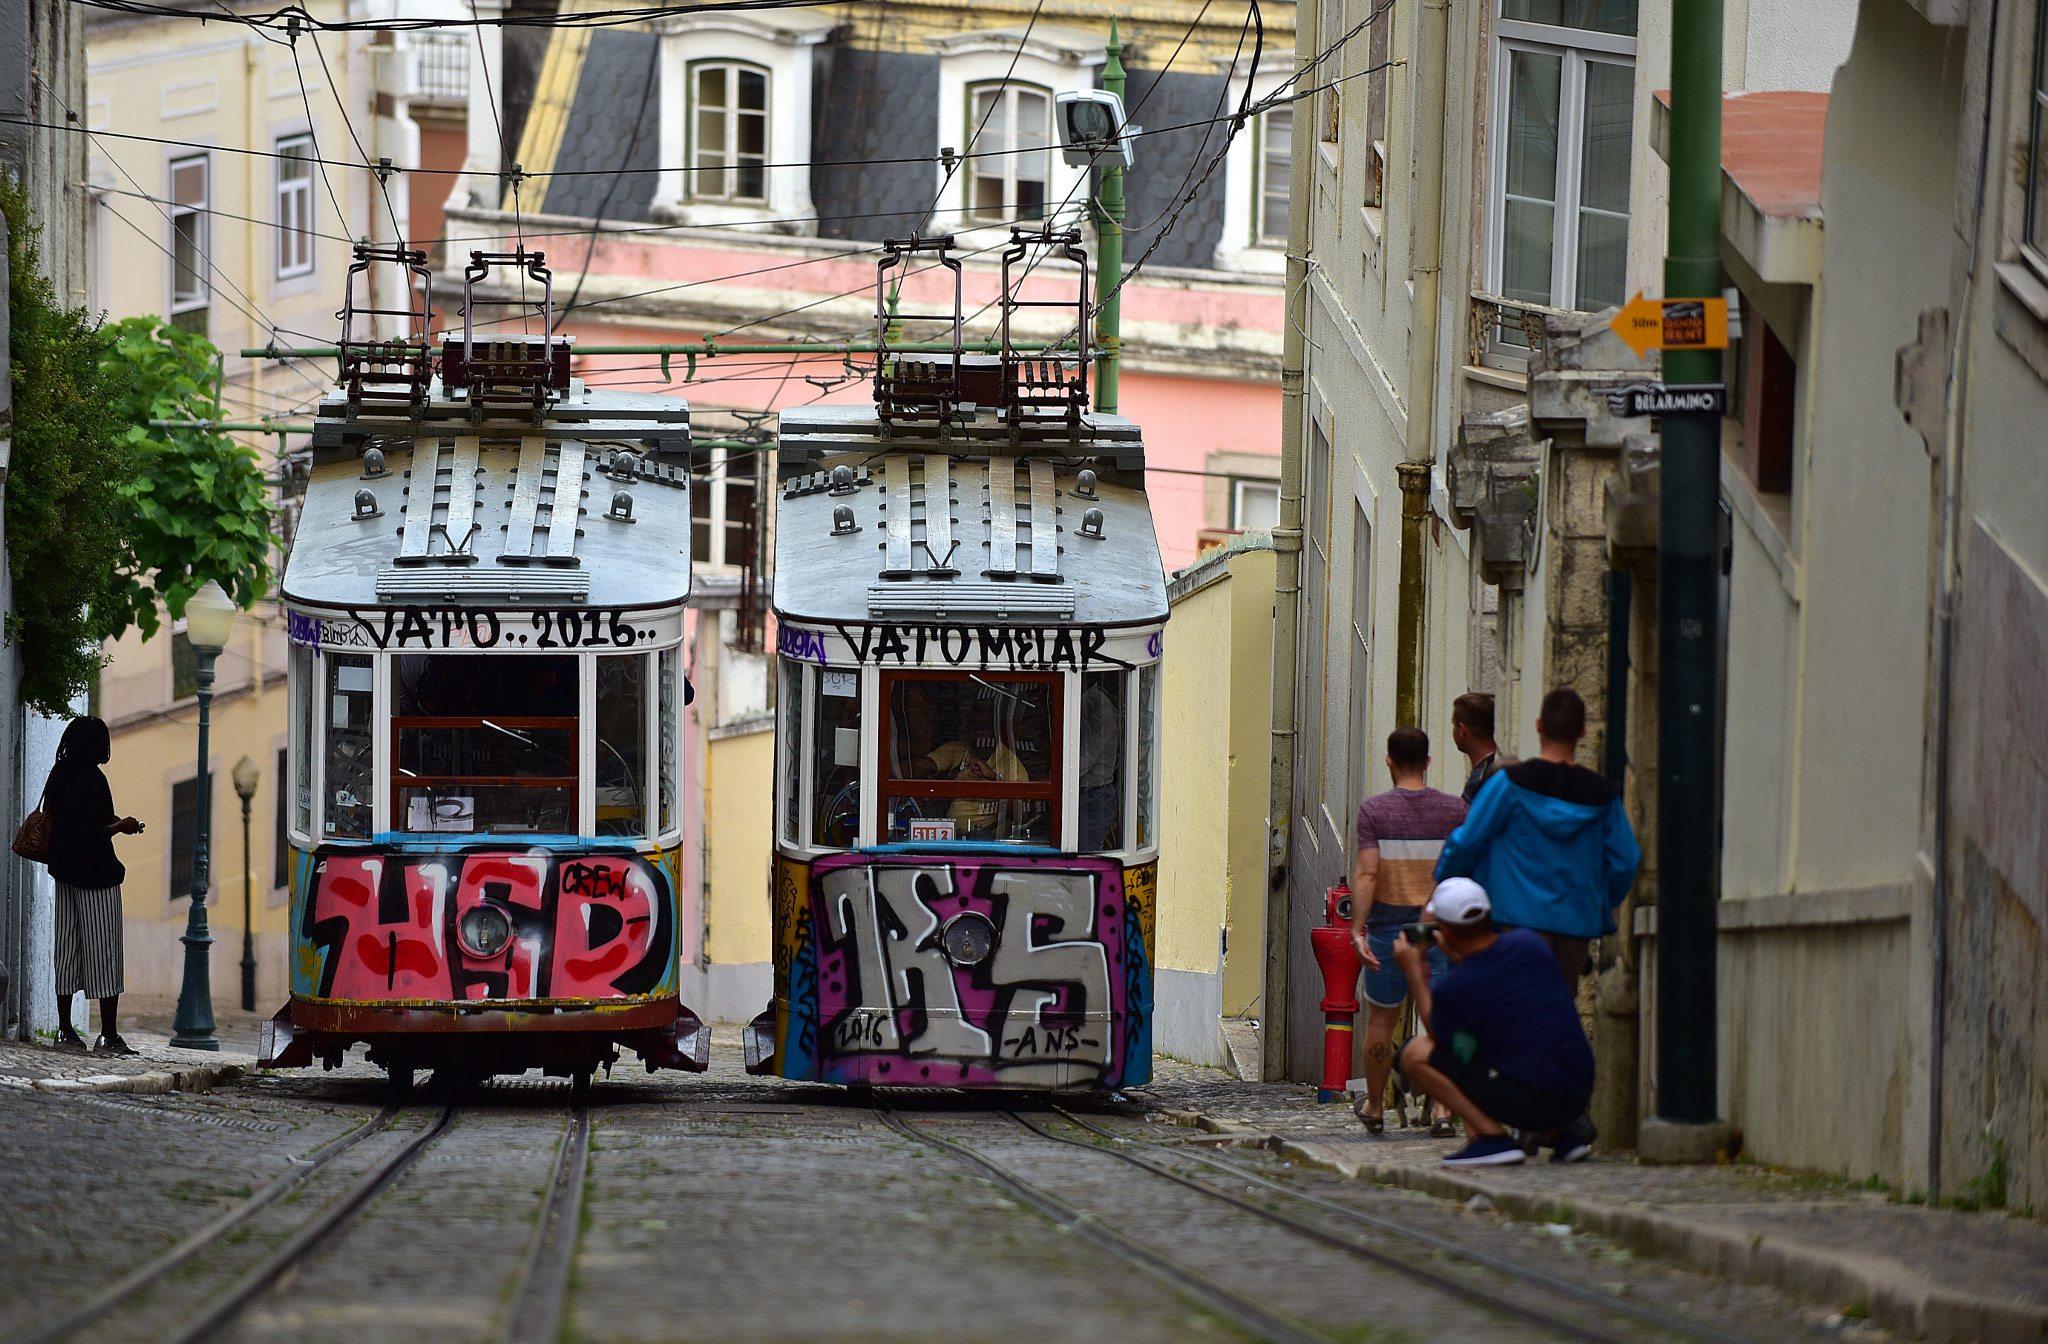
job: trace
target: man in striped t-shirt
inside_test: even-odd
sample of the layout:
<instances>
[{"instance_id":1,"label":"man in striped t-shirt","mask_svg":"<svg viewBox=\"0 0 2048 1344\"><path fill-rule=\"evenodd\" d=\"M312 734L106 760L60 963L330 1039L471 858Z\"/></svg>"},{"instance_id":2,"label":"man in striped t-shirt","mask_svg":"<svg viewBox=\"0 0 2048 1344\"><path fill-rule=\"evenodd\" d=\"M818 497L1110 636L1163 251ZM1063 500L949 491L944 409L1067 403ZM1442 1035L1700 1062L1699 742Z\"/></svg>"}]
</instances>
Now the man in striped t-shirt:
<instances>
[{"instance_id":1,"label":"man in striped t-shirt","mask_svg":"<svg viewBox=\"0 0 2048 1344\"><path fill-rule=\"evenodd\" d=\"M1418 921L1436 885L1434 871L1446 837L1466 820L1467 807L1463 799L1426 786L1430 741L1421 729L1402 726L1388 736L1386 762L1395 787L1362 802L1357 819L1358 850L1351 884L1353 895L1352 940L1367 966L1362 980L1369 1014L1363 1060L1368 1093L1356 1103L1356 1111L1369 1132L1382 1133L1385 1090L1393 1059L1393 1036L1407 992L1405 978L1393 959L1394 941L1402 925ZM1432 944L1428 952L1432 984L1449 969L1443 952ZM1450 1122L1445 1114L1432 1125L1432 1133L1450 1134Z\"/></svg>"}]
</instances>

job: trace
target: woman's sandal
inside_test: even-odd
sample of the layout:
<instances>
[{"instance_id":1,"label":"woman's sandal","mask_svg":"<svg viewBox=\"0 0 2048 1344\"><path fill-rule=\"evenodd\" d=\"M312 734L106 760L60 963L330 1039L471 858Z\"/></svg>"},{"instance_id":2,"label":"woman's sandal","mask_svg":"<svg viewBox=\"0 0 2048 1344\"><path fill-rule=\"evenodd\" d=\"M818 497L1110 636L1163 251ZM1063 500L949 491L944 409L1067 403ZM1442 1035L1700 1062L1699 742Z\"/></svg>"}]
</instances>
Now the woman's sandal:
<instances>
[{"instance_id":1,"label":"woman's sandal","mask_svg":"<svg viewBox=\"0 0 2048 1344\"><path fill-rule=\"evenodd\" d=\"M1432 1119L1429 1132L1432 1138L1450 1138L1455 1137L1456 1133L1453 1120L1448 1117Z\"/></svg>"},{"instance_id":2,"label":"woman's sandal","mask_svg":"<svg viewBox=\"0 0 2048 1344\"><path fill-rule=\"evenodd\" d=\"M1384 1130L1384 1114L1368 1114L1369 1098L1360 1098L1354 1101L1352 1110L1369 1134L1382 1134Z\"/></svg>"}]
</instances>

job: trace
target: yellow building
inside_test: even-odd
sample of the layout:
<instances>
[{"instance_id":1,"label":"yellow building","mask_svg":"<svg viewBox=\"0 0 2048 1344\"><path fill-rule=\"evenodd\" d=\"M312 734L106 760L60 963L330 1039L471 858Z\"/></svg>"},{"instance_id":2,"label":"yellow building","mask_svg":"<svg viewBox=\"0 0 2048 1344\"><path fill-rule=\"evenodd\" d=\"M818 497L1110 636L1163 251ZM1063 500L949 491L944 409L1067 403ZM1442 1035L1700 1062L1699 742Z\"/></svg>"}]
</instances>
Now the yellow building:
<instances>
[{"instance_id":1,"label":"yellow building","mask_svg":"<svg viewBox=\"0 0 2048 1344\"><path fill-rule=\"evenodd\" d=\"M295 45L274 41L243 25L94 12L87 23L87 95L83 107L65 109L88 128L89 307L113 320L152 313L210 339L224 352L220 420L253 424L267 416L303 424L334 376L327 363L244 360L242 348L332 342L355 237L389 240L406 219L403 195L394 185L395 221L372 173L318 162L389 156L402 165L416 160L381 111L377 91L396 86L403 112L401 67L365 33L302 35ZM179 988L197 797L195 664L181 624L169 624L151 641L132 632L112 644L93 709L110 723L114 754L108 772L118 809L145 822L145 833L116 841L125 866L128 994L173 996ZM258 942L258 1006L271 1011L284 1001L285 894L278 784L285 740L284 633L273 603L237 617L233 639L218 661L211 738L213 989L217 1007L239 1003L244 859L249 865ZM230 772L244 755L259 769L246 851ZM272 474L279 470L277 438L244 433ZM346 19L346 0L311 0L315 19Z\"/></svg>"},{"instance_id":2,"label":"yellow building","mask_svg":"<svg viewBox=\"0 0 2048 1344\"><path fill-rule=\"evenodd\" d=\"M1231 1069L1242 1077L1260 1079L1258 1032L1264 974L1267 807L1275 553L1266 534L1252 532L1176 574L1168 588L1171 616L1165 641L1161 769L1161 837L1153 1038L1156 1053Z\"/></svg>"}]
</instances>

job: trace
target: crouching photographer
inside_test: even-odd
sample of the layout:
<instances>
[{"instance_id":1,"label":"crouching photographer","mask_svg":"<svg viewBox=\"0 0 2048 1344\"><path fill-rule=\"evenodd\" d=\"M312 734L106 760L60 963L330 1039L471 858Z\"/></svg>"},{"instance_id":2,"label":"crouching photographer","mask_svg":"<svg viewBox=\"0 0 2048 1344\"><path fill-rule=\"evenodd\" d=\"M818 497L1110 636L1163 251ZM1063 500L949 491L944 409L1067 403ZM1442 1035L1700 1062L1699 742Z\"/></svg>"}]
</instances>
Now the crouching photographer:
<instances>
[{"instance_id":1,"label":"crouching photographer","mask_svg":"<svg viewBox=\"0 0 2048 1344\"><path fill-rule=\"evenodd\" d=\"M1518 1164L1540 1145L1553 1148L1553 1162L1576 1162L1589 1155L1595 1134L1585 1110L1594 1082L1594 1059L1554 955L1540 936L1523 929L1495 930L1487 892L1469 878L1450 878L1437 886L1423 911L1428 922L1405 927L1393 953L1414 998L1425 1031L1404 1043L1398 1063L1410 1089L1430 1096L1464 1121L1468 1144L1441 1160L1452 1167ZM1453 968L1431 989L1426 949L1432 943L1445 952Z\"/></svg>"}]
</instances>

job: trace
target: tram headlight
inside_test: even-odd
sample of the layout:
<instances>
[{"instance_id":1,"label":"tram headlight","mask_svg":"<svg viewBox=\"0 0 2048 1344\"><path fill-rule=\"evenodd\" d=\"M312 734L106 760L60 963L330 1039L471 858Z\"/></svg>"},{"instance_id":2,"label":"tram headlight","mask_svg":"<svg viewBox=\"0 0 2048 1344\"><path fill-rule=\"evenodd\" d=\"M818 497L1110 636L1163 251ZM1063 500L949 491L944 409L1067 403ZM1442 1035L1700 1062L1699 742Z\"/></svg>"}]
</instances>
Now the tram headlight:
<instances>
[{"instance_id":1,"label":"tram headlight","mask_svg":"<svg viewBox=\"0 0 2048 1344\"><path fill-rule=\"evenodd\" d=\"M952 964L964 967L979 964L992 953L996 939L995 927L985 915L970 911L955 916L944 925L940 939L943 953Z\"/></svg>"},{"instance_id":2,"label":"tram headlight","mask_svg":"<svg viewBox=\"0 0 2048 1344\"><path fill-rule=\"evenodd\" d=\"M458 938L466 952L481 958L490 958L502 953L512 939L513 923L505 911L495 906L479 905L464 912L458 921Z\"/></svg>"}]
</instances>

